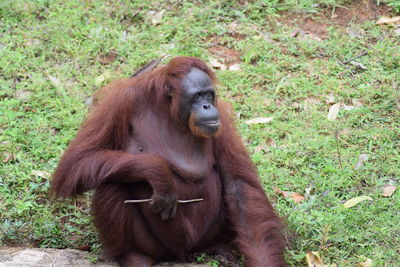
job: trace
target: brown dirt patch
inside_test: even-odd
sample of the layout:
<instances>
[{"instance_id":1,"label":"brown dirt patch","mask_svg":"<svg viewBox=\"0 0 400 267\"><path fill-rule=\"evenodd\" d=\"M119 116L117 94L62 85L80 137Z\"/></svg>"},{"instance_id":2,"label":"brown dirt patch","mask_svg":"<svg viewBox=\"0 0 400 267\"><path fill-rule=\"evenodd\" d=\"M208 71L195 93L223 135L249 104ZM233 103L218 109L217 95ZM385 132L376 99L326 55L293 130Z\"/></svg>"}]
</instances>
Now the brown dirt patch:
<instances>
[{"instance_id":1,"label":"brown dirt patch","mask_svg":"<svg viewBox=\"0 0 400 267\"><path fill-rule=\"evenodd\" d=\"M97 56L96 59L98 62L105 65L114 62L118 55L115 51L109 51L108 53L102 54Z\"/></svg>"},{"instance_id":2,"label":"brown dirt patch","mask_svg":"<svg viewBox=\"0 0 400 267\"><path fill-rule=\"evenodd\" d=\"M382 16L389 16L392 8L383 5L377 6L376 1L357 0L353 2L350 6L346 7L340 7L333 10L329 10L332 18L332 22L339 25L345 26L351 23L355 23L360 24L370 20L375 21Z\"/></svg>"},{"instance_id":3,"label":"brown dirt patch","mask_svg":"<svg viewBox=\"0 0 400 267\"><path fill-rule=\"evenodd\" d=\"M360 24L369 21L375 21L382 16L390 16L391 8L383 5L377 5L375 0L356 0L344 7L337 7L334 9L330 8L321 12L316 16L311 17L307 15L296 13L283 14L279 22L283 24L288 24L292 26L298 26L305 34L309 34L324 39L328 38L328 34L327 27L332 26L347 28L350 24Z\"/></svg>"},{"instance_id":4,"label":"brown dirt patch","mask_svg":"<svg viewBox=\"0 0 400 267\"><path fill-rule=\"evenodd\" d=\"M305 33L311 34L317 36L322 39L324 39L328 38L328 33L327 29L328 25L325 21L315 21L314 19L310 18L305 18L301 24L300 27Z\"/></svg>"},{"instance_id":5,"label":"brown dirt patch","mask_svg":"<svg viewBox=\"0 0 400 267\"><path fill-rule=\"evenodd\" d=\"M212 45L212 46L208 48L209 53L216 59L220 60L220 61L226 65L230 66L232 65L241 63L241 59L240 58L241 56L239 51L232 49L226 47L221 45Z\"/></svg>"},{"instance_id":6,"label":"brown dirt patch","mask_svg":"<svg viewBox=\"0 0 400 267\"><path fill-rule=\"evenodd\" d=\"M311 15L302 13L289 12L281 14L281 17L277 21L277 25L288 25L297 29L292 32L292 36L304 36L300 38L309 38L317 40L326 39L329 37L328 27L332 26L344 29L348 29L350 25L363 23L367 21L375 21L382 16L391 16L392 9L382 4L377 7L376 0L354 0L345 7L327 8L316 14ZM227 67L241 63L241 55L239 51L226 47L227 42L218 37L212 36L203 41L210 45L207 49L211 56L223 64ZM228 35L236 40L245 39L245 35L235 33L236 27L235 23L231 23L228 27L231 31Z\"/></svg>"}]
</instances>

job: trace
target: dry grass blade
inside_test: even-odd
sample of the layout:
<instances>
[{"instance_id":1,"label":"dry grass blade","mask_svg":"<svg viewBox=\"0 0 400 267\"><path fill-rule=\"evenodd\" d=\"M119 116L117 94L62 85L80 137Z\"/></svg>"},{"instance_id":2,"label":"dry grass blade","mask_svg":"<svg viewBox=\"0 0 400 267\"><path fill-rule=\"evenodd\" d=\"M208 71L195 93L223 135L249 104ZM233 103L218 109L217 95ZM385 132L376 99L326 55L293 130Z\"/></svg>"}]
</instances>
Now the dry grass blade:
<instances>
[{"instance_id":1,"label":"dry grass blade","mask_svg":"<svg viewBox=\"0 0 400 267\"><path fill-rule=\"evenodd\" d=\"M363 201L368 200L374 200L371 197L367 196L358 196L360 197L356 197L349 200L344 203L343 205L345 208L349 208L354 206L358 204Z\"/></svg>"}]
</instances>

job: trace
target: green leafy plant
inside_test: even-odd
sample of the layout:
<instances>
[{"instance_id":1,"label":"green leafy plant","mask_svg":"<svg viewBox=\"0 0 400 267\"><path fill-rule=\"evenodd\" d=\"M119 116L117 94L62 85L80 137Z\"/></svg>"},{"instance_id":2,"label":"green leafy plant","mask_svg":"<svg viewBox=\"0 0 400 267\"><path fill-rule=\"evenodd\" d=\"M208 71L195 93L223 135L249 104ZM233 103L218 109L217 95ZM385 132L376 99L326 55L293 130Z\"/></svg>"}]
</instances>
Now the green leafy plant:
<instances>
[{"instance_id":1,"label":"green leafy plant","mask_svg":"<svg viewBox=\"0 0 400 267\"><path fill-rule=\"evenodd\" d=\"M400 1L398 0L387 0L384 2L386 2L388 6L392 7L395 11L395 12L400 13Z\"/></svg>"}]
</instances>

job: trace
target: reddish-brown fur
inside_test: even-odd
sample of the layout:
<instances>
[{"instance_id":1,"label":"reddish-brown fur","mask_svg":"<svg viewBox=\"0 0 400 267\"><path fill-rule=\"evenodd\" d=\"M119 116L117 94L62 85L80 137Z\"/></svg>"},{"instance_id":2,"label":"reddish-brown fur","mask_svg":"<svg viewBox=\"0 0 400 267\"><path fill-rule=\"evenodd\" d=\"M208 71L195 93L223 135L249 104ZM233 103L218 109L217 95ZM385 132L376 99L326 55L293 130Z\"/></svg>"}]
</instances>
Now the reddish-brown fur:
<instances>
[{"instance_id":1,"label":"reddish-brown fur","mask_svg":"<svg viewBox=\"0 0 400 267\"><path fill-rule=\"evenodd\" d=\"M92 204L96 224L107 256L117 258L122 265L133 266L150 266L155 262L163 260L183 260L189 255L196 252L227 252L231 249L238 251L246 257L246 267L279 266L285 265L283 253L285 241L281 232L282 224L265 195L249 156L236 131L224 103L218 100L222 130L218 135L210 138L195 137L178 119L182 79L193 66L206 72L214 82L215 78L210 69L199 59L188 57L180 57L172 60L166 66L139 76L115 82L105 88L105 95L92 112L63 156L53 177L52 189L58 196L65 197L96 189ZM124 204L123 200L149 198L154 191L162 195L175 194L178 199L204 198L204 201L186 204L178 204L176 216L165 221L161 220L160 215L150 211L148 203L134 204Z\"/></svg>"}]
</instances>

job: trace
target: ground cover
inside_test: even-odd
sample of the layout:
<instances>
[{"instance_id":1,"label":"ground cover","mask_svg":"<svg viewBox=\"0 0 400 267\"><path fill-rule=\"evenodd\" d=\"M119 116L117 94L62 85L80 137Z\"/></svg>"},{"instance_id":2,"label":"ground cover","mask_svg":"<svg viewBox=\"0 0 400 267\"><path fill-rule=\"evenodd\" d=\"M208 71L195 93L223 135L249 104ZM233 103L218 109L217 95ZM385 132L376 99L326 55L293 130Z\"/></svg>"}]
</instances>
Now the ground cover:
<instances>
[{"instance_id":1,"label":"ground cover","mask_svg":"<svg viewBox=\"0 0 400 267\"><path fill-rule=\"evenodd\" d=\"M166 2L154 1L17 1L6 0L0 2L0 245L14 245L91 250L95 259L100 248L89 214L90 194L64 201L51 201L48 195L49 180L59 158L86 115L94 92L109 81L128 76L136 69L154 58L164 55L188 55L201 57L214 67L219 78L218 90L221 98L231 103L238 117L237 126L258 170L266 191L279 213L287 221L290 244L287 253L288 262L294 266L306 265L306 252L317 250L325 263L341 266L353 266L371 259L376 266L394 266L400 264L400 209L400 190L382 195L385 191L400 186L400 69L399 28L395 25L375 25L381 16L395 17L397 1L387 1L388 7L381 1L323 1L218 1L199 2L177 1ZM343 203L359 196L370 197L347 209ZM209 261L205 256L199 256L198 261Z\"/></svg>"}]
</instances>

